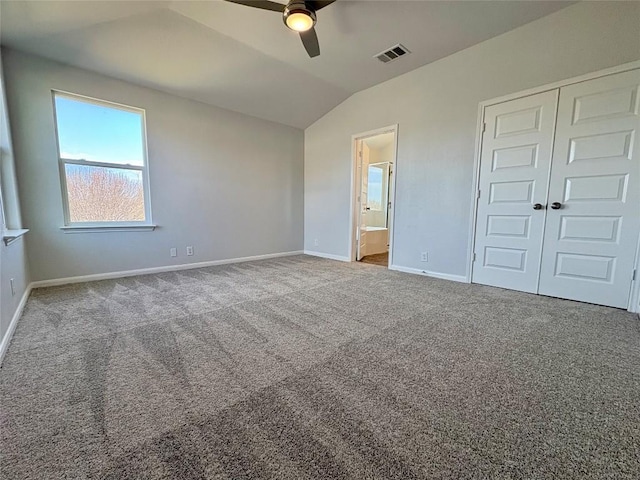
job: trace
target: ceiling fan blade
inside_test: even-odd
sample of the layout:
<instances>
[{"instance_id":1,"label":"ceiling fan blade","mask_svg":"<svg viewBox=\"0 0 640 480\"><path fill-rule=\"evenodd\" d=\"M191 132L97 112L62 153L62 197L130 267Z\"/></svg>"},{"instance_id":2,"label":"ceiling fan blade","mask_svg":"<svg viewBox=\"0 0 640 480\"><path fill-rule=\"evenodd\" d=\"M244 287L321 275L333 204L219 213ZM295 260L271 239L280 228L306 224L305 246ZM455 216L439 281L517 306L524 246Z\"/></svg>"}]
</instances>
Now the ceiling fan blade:
<instances>
[{"instance_id":1,"label":"ceiling fan blade","mask_svg":"<svg viewBox=\"0 0 640 480\"><path fill-rule=\"evenodd\" d=\"M305 4L312 9L312 10L317 11L335 2L337 0L305 0Z\"/></svg>"},{"instance_id":2,"label":"ceiling fan blade","mask_svg":"<svg viewBox=\"0 0 640 480\"><path fill-rule=\"evenodd\" d=\"M266 0L226 0L227 2L234 3L246 6L283 13L286 5Z\"/></svg>"},{"instance_id":3,"label":"ceiling fan blade","mask_svg":"<svg viewBox=\"0 0 640 480\"><path fill-rule=\"evenodd\" d=\"M305 48L309 56L312 58L320 55L320 51L317 34L314 27L309 30L304 32L300 32L300 37Z\"/></svg>"}]
</instances>

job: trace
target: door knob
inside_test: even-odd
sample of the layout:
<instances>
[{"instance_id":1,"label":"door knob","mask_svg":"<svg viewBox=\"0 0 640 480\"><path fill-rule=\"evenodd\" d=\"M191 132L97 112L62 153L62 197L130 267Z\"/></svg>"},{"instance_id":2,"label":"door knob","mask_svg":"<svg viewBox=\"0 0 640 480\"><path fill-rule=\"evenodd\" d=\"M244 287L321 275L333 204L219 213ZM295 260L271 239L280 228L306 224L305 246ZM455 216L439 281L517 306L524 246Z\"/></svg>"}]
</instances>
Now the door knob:
<instances>
[{"instance_id":1,"label":"door knob","mask_svg":"<svg viewBox=\"0 0 640 480\"><path fill-rule=\"evenodd\" d=\"M533 209L535 210L539 210L543 209L543 205L539 203L537 203L533 205Z\"/></svg>"},{"instance_id":2,"label":"door knob","mask_svg":"<svg viewBox=\"0 0 640 480\"><path fill-rule=\"evenodd\" d=\"M562 208L562 204L559 202L554 202L551 204L551 208L557 210Z\"/></svg>"}]
</instances>

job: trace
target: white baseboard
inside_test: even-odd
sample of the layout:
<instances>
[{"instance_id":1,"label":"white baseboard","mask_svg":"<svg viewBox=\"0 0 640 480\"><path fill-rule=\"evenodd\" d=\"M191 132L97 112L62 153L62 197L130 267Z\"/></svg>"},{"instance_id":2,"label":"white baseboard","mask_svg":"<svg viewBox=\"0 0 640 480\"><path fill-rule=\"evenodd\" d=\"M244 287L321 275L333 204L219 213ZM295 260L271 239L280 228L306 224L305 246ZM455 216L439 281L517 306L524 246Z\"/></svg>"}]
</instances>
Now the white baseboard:
<instances>
[{"instance_id":1,"label":"white baseboard","mask_svg":"<svg viewBox=\"0 0 640 480\"><path fill-rule=\"evenodd\" d=\"M421 275L436 278L458 282L465 283L469 283L467 277L462 275L455 275L436 272L394 265L390 265L388 269L407 273Z\"/></svg>"},{"instance_id":2,"label":"white baseboard","mask_svg":"<svg viewBox=\"0 0 640 480\"><path fill-rule=\"evenodd\" d=\"M37 281L32 282L31 287L36 288L55 286L101 280L127 277L141 275L193 269L212 266L245 262L298 255L302 254L302 251L290 251L277 253L235 258L186 264L173 265L124 271L112 272L54 279Z\"/></svg>"},{"instance_id":3,"label":"white baseboard","mask_svg":"<svg viewBox=\"0 0 640 480\"><path fill-rule=\"evenodd\" d=\"M21 299L9 325L9 327L5 334L0 343L0 366L1 366L5 355L8 349L11 340L18 323L28 299L30 294L32 290L32 284L29 284L26 289Z\"/></svg>"},{"instance_id":4,"label":"white baseboard","mask_svg":"<svg viewBox=\"0 0 640 480\"><path fill-rule=\"evenodd\" d=\"M304 250L303 254L307 255L319 257L334 260L346 262L350 262L350 259L348 257L331 254L320 252L312 251L308 250Z\"/></svg>"}]
</instances>

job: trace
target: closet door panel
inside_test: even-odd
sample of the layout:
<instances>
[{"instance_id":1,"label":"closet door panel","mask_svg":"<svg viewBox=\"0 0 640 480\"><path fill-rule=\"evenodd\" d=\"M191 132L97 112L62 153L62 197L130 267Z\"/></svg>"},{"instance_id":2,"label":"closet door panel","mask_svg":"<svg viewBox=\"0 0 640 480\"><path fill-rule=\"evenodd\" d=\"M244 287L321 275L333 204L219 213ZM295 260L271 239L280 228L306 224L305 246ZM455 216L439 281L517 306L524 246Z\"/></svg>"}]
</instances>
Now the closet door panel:
<instances>
[{"instance_id":1,"label":"closet door panel","mask_svg":"<svg viewBox=\"0 0 640 480\"><path fill-rule=\"evenodd\" d=\"M548 209L544 238L539 293L547 295L623 308L627 308L640 225L640 156L639 133L640 69L568 86L561 88L548 199L549 207L556 202L557 209Z\"/></svg>"},{"instance_id":2,"label":"closet door panel","mask_svg":"<svg viewBox=\"0 0 640 480\"><path fill-rule=\"evenodd\" d=\"M483 137L480 164L480 196L478 203L475 249L476 257L473 267L473 282L530 292L537 292L548 180L551 156L558 90L554 90L491 106L485 109L485 131ZM533 209L536 203L540 204L540 209Z\"/></svg>"}]
</instances>

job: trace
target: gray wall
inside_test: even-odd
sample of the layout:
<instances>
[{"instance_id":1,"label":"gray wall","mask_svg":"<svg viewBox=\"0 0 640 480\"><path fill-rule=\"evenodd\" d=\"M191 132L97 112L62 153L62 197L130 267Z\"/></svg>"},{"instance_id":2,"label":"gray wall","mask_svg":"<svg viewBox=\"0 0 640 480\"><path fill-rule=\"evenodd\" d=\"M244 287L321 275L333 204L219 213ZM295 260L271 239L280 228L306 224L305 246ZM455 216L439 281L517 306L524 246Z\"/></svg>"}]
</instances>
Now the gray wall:
<instances>
[{"instance_id":1,"label":"gray wall","mask_svg":"<svg viewBox=\"0 0 640 480\"><path fill-rule=\"evenodd\" d=\"M26 253L25 242L25 237L21 237L7 246L2 242L0 242L0 340L1 343L7 331L19 304L30 282L28 261ZM10 278L14 278L14 290L15 294L12 294L10 283Z\"/></svg>"},{"instance_id":2,"label":"gray wall","mask_svg":"<svg viewBox=\"0 0 640 480\"><path fill-rule=\"evenodd\" d=\"M395 265L463 277L467 270L467 258L473 190L473 169L478 103L485 100L639 59L640 55L640 2L582 2L473 47L354 95L305 130L305 249L346 257L350 241L351 135L399 123L393 260ZM429 251L429 263L419 262L421 251ZM317 237L319 246L312 244Z\"/></svg>"},{"instance_id":3,"label":"gray wall","mask_svg":"<svg viewBox=\"0 0 640 480\"><path fill-rule=\"evenodd\" d=\"M7 246L0 240L0 344L3 340L18 306L30 282L24 237L22 237ZM9 228L20 228L20 215L16 190L14 170L14 159L5 99L4 78L2 66L2 59L0 56L0 170L2 174L2 193L4 201L4 210L6 214L6 223ZM9 281L14 278L14 290L13 295Z\"/></svg>"},{"instance_id":4,"label":"gray wall","mask_svg":"<svg viewBox=\"0 0 640 480\"><path fill-rule=\"evenodd\" d=\"M33 281L267 254L301 250L303 233L303 131L217 108L10 50L5 50L6 81L24 225L32 231L26 236ZM146 112L152 215L159 227L155 232L95 233L67 234L62 232L63 214L51 96L53 88L143 108ZM194 247L195 255L187 258L185 249L188 244ZM179 254L175 259L169 256L170 247L177 247Z\"/></svg>"}]
</instances>

